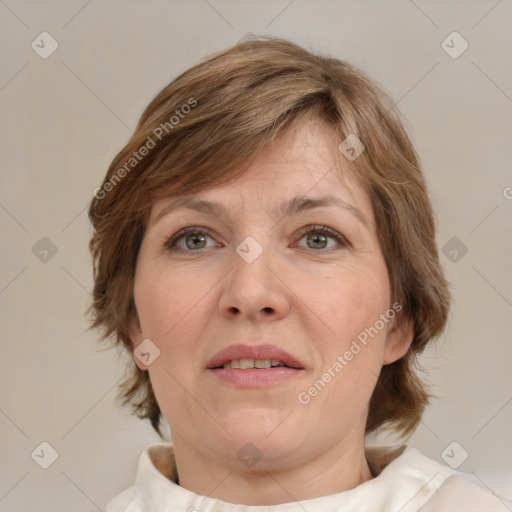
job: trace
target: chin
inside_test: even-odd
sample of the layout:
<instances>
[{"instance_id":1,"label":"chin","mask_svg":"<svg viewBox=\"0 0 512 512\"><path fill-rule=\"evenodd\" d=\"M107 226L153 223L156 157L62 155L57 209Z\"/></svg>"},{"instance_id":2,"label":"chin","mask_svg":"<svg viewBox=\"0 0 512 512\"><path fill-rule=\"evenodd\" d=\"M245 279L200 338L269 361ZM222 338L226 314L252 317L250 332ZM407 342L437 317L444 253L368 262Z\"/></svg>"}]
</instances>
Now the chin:
<instances>
[{"instance_id":1,"label":"chin","mask_svg":"<svg viewBox=\"0 0 512 512\"><path fill-rule=\"evenodd\" d=\"M249 450L253 446L268 460L277 460L290 454L300 447L307 437L305 432L301 432L300 423L293 419L295 412L276 410L246 409L240 410L221 421L226 430L231 433L233 437L223 436L225 442L230 446L228 451L235 451L238 455L238 451Z\"/></svg>"}]
</instances>

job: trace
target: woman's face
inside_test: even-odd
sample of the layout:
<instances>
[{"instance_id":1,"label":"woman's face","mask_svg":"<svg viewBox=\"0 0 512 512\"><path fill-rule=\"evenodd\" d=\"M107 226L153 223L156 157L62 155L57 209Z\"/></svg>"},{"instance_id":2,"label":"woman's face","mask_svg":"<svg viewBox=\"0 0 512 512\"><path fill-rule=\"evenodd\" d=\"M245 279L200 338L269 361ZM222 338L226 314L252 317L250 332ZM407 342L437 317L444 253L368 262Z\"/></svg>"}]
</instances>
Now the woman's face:
<instances>
[{"instance_id":1,"label":"woman's face","mask_svg":"<svg viewBox=\"0 0 512 512\"><path fill-rule=\"evenodd\" d=\"M163 199L154 204L138 257L134 293L142 333L133 327L134 346L147 338L142 358L134 357L140 368L148 368L158 403L171 428L173 440L231 465L248 466L260 457L258 469L300 464L344 441L362 443L369 401L382 365L400 358L407 350L412 333L397 329L395 316L402 306L390 303L389 275L378 241L370 198L349 174L333 131L322 122L309 122L279 137L236 182L193 195L190 199L213 202L217 205L215 213L182 206L164 211L176 198ZM341 159L345 170L343 181L339 178L334 159ZM194 228L169 242L173 235L188 227ZM321 198L331 198L319 206L313 203ZM231 367L219 368L227 358ZM272 366L277 360L289 366Z\"/></svg>"}]
</instances>

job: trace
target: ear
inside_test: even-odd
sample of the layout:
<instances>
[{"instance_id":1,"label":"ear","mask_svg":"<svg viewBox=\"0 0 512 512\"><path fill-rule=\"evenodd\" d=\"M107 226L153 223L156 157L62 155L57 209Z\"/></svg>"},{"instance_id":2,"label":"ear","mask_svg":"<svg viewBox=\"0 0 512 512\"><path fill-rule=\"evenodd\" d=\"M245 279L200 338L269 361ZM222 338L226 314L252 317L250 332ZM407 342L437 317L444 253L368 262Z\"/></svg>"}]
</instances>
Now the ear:
<instances>
[{"instance_id":1,"label":"ear","mask_svg":"<svg viewBox=\"0 0 512 512\"><path fill-rule=\"evenodd\" d=\"M400 359L406 354L410 347L414 337L414 322L408 318L402 318L399 320L395 318L389 329L386 340L383 363L385 365L390 364Z\"/></svg>"},{"instance_id":2,"label":"ear","mask_svg":"<svg viewBox=\"0 0 512 512\"><path fill-rule=\"evenodd\" d=\"M132 356L139 369L143 371L147 370L148 366L143 363L135 354L134 351L137 347L144 339L140 326L138 318L134 317L130 322L129 329L128 329L132 347Z\"/></svg>"}]
</instances>

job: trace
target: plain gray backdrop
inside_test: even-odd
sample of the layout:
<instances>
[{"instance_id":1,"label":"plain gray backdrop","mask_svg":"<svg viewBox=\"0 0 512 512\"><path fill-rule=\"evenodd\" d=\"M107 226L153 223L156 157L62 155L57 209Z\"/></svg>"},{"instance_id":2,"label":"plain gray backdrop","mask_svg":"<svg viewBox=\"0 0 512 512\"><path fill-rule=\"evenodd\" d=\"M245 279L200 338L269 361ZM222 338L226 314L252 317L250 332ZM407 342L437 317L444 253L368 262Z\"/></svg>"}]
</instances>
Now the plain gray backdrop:
<instances>
[{"instance_id":1,"label":"plain gray backdrop","mask_svg":"<svg viewBox=\"0 0 512 512\"><path fill-rule=\"evenodd\" d=\"M87 205L116 153L127 141L148 101L174 77L209 54L236 43L248 33L286 37L308 49L328 53L360 67L390 93L403 115L421 158L439 224L438 237L442 262L452 286L454 305L446 333L423 357L436 398L409 444L434 459L474 473L490 490L512 495L512 457L512 271L512 176L509 158L512 137L511 0L435 1L416 0L374 1L243 0L137 1L116 0L30 1L0 0L0 108L1 128L0 221L2 232L0 276L1 339L0 406L0 512L103 511L108 500L132 483L140 451L160 440L148 424L130 416L115 404L116 386L125 365L116 351L101 351L83 313L89 302L92 283Z\"/></svg>"}]
</instances>

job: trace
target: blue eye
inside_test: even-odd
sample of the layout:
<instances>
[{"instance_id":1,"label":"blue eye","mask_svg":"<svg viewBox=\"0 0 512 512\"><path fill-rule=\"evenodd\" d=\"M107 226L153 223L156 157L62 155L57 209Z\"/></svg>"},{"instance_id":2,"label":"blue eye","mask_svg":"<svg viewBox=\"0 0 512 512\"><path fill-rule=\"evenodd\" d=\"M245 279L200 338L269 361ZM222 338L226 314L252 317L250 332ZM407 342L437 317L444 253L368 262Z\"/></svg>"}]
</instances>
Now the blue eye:
<instances>
[{"instance_id":1,"label":"blue eye","mask_svg":"<svg viewBox=\"0 0 512 512\"><path fill-rule=\"evenodd\" d=\"M165 250L173 250L183 252L197 252L203 249L217 246L219 245L207 245L208 238L214 240L208 229L195 226L189 226L179 231L168 240L165 245ZM326 249L333 249L332 244L329 248L329 239L336 240L335 246L348 247L349 243L345 237L336 231L326 226L318 225L311 225L303 228L298 232L301 236L300 241L307 236L307 243L313 245L306 247L315 251ZM184 241L184 246L180 243Z\"/></svg>"},{"instance_id":2,"label":"blue eye","mask_svg":"<svg viewBox=\"0 0 512 512\"><path fill-rule=\"evenodd\" d=\"M308 248L315 250L322 249L330 249L334 246L327 247L329 238L334 239L341 247L347 247L349 244L345 237L336 231L326 226L317 225L313 226L308 226L302 229L300 233L302 234L301 240L307 236L307 243L313 243L314 247L309 246Z\"/></svg>"},{"instance_id":3,"label":"blue eye","mask_svg":"<svg viewBox=\"0 0 512 512\"><path fill-rule=\"evenodd\" d=\"M170 238L164 247L169 250L174 249L184 252L188 252L206 248L206 238L212 238L205 229L193 226L190 226L179 231ZM186 249L177 245L182 239L185 241Z\"/></svg>"}]
</instances>

